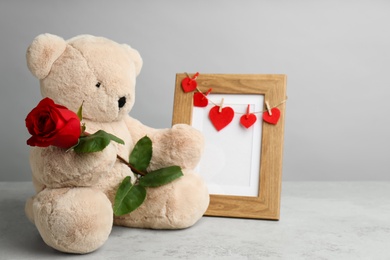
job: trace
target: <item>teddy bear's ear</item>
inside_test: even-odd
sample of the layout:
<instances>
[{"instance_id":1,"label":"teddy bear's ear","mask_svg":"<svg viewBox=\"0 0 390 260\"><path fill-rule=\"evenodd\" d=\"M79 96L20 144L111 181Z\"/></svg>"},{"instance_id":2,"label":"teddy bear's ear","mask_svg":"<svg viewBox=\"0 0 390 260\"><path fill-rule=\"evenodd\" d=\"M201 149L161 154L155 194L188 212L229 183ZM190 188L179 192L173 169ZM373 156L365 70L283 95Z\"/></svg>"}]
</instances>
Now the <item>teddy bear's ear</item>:
<instances>
[{"instance_id":1,"label":"teddy bear's ear","mask_svg":"<svg viewBox=\"0 0 390 260\"><path fill-rule=\"evenodd\" d=\"M28 48L26 55L27 65L32 74L39 79L45 78L49 73L51 69L52 65L60 56L64 52L67 45L64 39L58 36L50 34L41 34L35 38L31 44Z\"/></svg>"},{"instance_id":2,"label":"teddy bear's ear","mask_svg":"<svg viewBox=\"0 0 390 260\"><path fill-rule=\"evenodd\" d=\"M143 61L138 51L132 48L128 45L126 44L121 45L123 46L130 56L132 60L133 60L135 64L136 72L137 76L138 76L141 70L143 63Z\"/></svg>"}]
</instances>

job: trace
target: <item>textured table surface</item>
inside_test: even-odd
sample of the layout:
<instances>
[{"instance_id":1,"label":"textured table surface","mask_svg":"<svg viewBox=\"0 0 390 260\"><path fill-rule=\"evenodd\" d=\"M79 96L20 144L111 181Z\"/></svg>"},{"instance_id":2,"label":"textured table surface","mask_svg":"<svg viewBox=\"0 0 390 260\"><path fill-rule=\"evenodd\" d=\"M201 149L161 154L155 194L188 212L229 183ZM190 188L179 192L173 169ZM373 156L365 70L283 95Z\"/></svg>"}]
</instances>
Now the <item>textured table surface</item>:
<instances>
[{"instance_id":1,"label":"textured table surface","mask_svg":"<svg viewBox=\"0 0 390 260\"><path fill-rule=\"evenodd\" d=\"M45 245L34 226L24 216L24 202L33 192L32 184L27 182L3 183L0 186L0 259L311 259L390 259L390 182L283 182L281 214L281 221L270 221L209 217L204 217L195 225L189 229L172 231L149 230L114 227L108 241L98 250L88 255L71 255L58 252Z\"/></svg>"}]
</instances>

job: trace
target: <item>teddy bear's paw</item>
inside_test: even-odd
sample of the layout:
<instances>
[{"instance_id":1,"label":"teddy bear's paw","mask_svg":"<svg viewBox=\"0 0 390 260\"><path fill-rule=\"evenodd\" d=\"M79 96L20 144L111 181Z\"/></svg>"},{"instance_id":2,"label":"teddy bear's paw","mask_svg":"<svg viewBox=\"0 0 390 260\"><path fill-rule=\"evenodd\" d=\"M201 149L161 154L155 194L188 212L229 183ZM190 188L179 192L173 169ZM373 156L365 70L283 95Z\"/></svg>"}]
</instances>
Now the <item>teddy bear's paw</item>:
<instances>
[{"instance_id":1,"label":"teddy bear's paw","mask_svg":"<svg viewBox=\"0 0 390 260\"><path fill-rule=\"evenodd\" d=\"M160 229L180 229L189 227L196 223L204 214L209 204L209 194L206 186L200 176L194 173L185 173L185 175L169 184L156 188L147 188L147 196L143 204L136 210L126 215L114 218L114 224L129 227Z\"/></svg>"},{"instance_id":2,"label":"teddy bear's paw","mask_svg":"<svg viewBox=\"0 0 390 260\"><path fill-rule=\"evenodd\" d=\"M201 132L186 124L177 124L170 129L152 138L153 144L153 156L150 167L152 169L156 169L173 165L177 165L185 169L194 169L200 161L204 148L204 138Z\"/></svg>"},{"instance_id":3,"label":"teddy bear's paw","mask_svg":"<svg viewBox=\"0 0 390 260\"><path fill-rule=\"evenodd\" d=\"M102 246L107 239L112 229L113 217L113 213L110 201L107 198L102 192L88 188L63 188L61 189L46 189L38 194L35 198L33 204L33 210L34 220L39 232L46 244L62 252L82 254L91 252Z\"/></svg>"}]
</instances>

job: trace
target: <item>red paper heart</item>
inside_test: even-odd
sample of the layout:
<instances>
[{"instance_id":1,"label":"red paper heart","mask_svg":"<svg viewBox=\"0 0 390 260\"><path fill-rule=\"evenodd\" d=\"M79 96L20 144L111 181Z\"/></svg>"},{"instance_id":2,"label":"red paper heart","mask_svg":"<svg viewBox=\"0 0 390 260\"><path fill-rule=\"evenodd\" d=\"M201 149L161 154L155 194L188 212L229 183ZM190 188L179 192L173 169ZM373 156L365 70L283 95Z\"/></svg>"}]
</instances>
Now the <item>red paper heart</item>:
<instances>
[{"instance_id":1,"label":"red paper heart","mask_svg":"<svg viewBox=\"0 0 390 260\"><path fill-rule=\"evenodd\" d=\"M226 107L222 108L221 112L219 112L220 107L218 106L214 106L209 112L209 117L212 123L218 132L219 131L221 130L225 127L233 120L234 116L234 110L230 107Z\"/></svg>"},{"instance_id":2,"label":"red paper heart","mask_svg":"<svg viewBox=\"0 0 390 260\"><path fill-rule=\"evenodd\" d=\"M246 114L242 116L241 115L240 121L241 125L242 125L246 128L248 128L254 124L256 122L257 118L254 114L250 113L252 114Z\"/></svg>"},{"instance_id":3,"label":"red paper heart","mask_svg":"<svg viewBox=\"0 0 390 260\"><path fill-rule=\"evenodd\" d=\"M183 79L181 83L182 88L184 92L190 92L195 90L197 86L197 84L196 80L192 79L188 77L187 77Z\"/></svg>"},{"instance_id":4,"label":"red paper heart","mask_svg":"<svg viewBox=\"0 0 390 260\"><path fill-rule=\"evenodd\" d=\"M271 111L272 115L269 115L268 111L263 112L263 120L268 123L275 125L276 125L280 117L280 110L277 108L272 108Z\"/></svg>"},{"instance_id":5,"label":"red paper heart","mask_svg":"<svg viewBox=\"0 0 390 260\"><path fill-rule=\"evenodd\" d=\"M199 92L197 92L196 94L195 92L193 99L194 97L194 106L199 107L206 107L208 104L208 99L204 96L205 95Z\"/></svg>"}]
</instances>

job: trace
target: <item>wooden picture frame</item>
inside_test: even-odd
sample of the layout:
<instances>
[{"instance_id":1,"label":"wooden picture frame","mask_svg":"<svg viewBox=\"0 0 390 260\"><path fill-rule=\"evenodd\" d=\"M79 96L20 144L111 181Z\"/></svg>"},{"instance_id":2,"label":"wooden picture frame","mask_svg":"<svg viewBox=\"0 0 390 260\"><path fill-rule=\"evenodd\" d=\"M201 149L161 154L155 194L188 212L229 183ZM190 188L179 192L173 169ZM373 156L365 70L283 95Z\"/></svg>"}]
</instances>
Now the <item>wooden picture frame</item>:
<instances>
[{"instance_id":1,"label":"wooden picture frame","mask_svg":"<svg viewBox=\"0 0 390 260\"><path fill-rule=\"evenodd\" d=\"M276 125L267 123L261 119L262 113L256 114L257 118L261 120L261 141L259 164L259 176L258 193L254 196L247 196L210 194L210 204L205 214L208 216L216 216L246 218L260 219L279 220L280 212L283 146L286 91L286 75L235 74L200 74L196 79L198 89L193 92L184 92L182 88L181 83L184 78L189 77L188 73L181 73L176 75L176 81L174 101L173 124L183 123L192 125L193 107L193 94L198 91L205 93L212 87L212 94L233 95L260 95L264 97L264 101L268 101L271 107L277 106L280 111L280 118ZM267 110L264 103L262 110ZM218 134L223 134L223 130Z\"/></svg>"}]
</instances>

